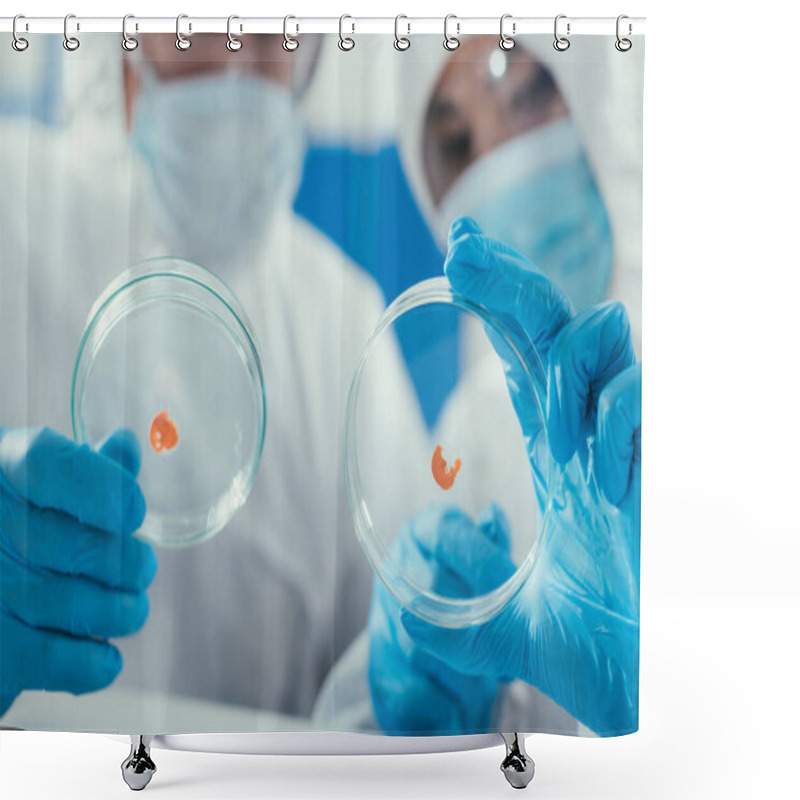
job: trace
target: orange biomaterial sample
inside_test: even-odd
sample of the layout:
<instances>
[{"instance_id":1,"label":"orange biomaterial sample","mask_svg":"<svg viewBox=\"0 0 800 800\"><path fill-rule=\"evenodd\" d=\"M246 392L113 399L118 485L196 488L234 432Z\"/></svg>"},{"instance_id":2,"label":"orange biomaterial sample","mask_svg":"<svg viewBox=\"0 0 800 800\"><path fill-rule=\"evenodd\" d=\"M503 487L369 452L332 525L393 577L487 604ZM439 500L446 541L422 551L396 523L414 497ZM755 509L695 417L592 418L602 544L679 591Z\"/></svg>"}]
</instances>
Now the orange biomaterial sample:
<instances>
[{"instance_id":1,"label":"orange biomaterial sample","mask_svg":"<svg viewBox=\"0 0 800 800\"><path fill-rule=\"evenodd\" d=\"M461 463L460 459L456 458L452 467L448 470L446 461L442 455L442 449L441 445L437 445L433 454L431 465L433 476L437 483L442 489L447 490L451 488L460 469Z\"/></svg>"},{"instance_id":2,"label":"orange biomaterial sample","mask_svg":"<svg viewBox=\"0 0 800 800\"><path fill-rule=\"evenodd\" d=\"M156 452L173 449L178 444L178 432L174 422L169 418L167 409L157 414L152 421L150 429L150 441L151 445Z\"/></svg>"}]
</instances>

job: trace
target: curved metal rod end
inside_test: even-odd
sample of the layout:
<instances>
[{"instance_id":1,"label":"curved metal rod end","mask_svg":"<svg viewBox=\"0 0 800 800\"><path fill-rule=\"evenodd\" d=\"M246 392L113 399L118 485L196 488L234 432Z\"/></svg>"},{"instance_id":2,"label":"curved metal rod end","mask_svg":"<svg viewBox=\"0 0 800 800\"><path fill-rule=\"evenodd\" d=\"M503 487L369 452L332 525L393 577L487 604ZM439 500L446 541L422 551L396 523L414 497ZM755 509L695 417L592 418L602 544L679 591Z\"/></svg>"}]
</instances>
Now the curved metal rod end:
<instances>
[{"instance_id":1,"label":"curved metal rod end","mask_svg":"<svg viewBox=\"0 0 800 800\"><path fill-rule=\"evenodd\" d=\"M150 782L157 769L155 764L150 756L150 743L153 739L153 735L131 735L131 749L129 755L121 764L122 776L127 785L134 791L142 791Z\"/></svg>"},{"instance_id":2,"label":"curved metal rod end","mask_svg":"<svg viewBox=\"0 0 800 800\"><path fill-rule=\"evenodd\" d=\"M506 757L501 764L501 770L504 774L508 782L513 788L520 789L526 788L533 778L535 773L535 764L525 750L523 738L518 733L502 734L506 747Z\"/></svg>"}]
</instances>

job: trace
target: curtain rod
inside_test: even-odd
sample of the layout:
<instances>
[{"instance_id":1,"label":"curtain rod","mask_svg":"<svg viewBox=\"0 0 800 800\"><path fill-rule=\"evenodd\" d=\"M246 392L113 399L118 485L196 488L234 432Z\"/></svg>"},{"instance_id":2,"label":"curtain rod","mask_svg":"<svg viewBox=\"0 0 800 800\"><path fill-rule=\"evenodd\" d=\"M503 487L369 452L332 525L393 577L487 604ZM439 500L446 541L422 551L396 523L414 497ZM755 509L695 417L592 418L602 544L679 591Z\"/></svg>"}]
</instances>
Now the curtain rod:
<instances>
[{"instance_id":1,"label":"curtain rod","mask_svg":"<svg viewBox=\"0 0 800 800\"><path fill-rule=\"evenodd\" d=\"M365 17L349 16L341 23L339 17L307 17L298 15L288 18L288 31L290 35L309 33L339 33L341 24L346 34L395 34L395 17ZM617 17L571 17L560 14L559 29L564 32L569 23L569 35L616 35ZM122 17L83 17L75 15L69 18L70 34L87 33L122 33ZM555 17L515 17L506 15L504 29L509 35L540 34L553 34ZM500 17L465 17L451 16L448 30L457 35L488 33L500 34ZM284 17L243 17L236 17L231 29L238 35L250 33L284 34ZM444 35L444 17L409 17L400 17L398 24L401 35L428 34ZM17 19L17 34L64 33L65 17L25 17ZM228 17L198 17L181 14L180 29L183 34L214 32L226 33L228 29ZM130 16L125 27L128 33L176 32L176 17L142 17ZM625 36L644 34L645 17L630 17L624 19L622 31ZM0 17L0 32L12 33L13 17Z\"/></svg>"}]
</instances>

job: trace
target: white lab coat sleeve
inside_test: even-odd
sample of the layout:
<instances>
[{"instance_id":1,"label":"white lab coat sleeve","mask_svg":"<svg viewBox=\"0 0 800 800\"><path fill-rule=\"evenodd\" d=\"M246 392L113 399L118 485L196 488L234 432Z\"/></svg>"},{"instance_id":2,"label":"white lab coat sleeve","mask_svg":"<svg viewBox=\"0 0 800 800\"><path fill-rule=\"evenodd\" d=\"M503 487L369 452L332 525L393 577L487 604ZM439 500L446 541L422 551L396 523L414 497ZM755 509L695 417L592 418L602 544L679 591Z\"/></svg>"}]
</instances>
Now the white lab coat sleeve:
<instances>
[{"instance_id":1,"label":"white lab coat sleeve","mask_svg":"<svg viewBox=\"0 0 800 800\"><path fill-rule=\"evenodd\" d=\"M366 631L362 631L351 644L330 672L319 693L312 712L313 727L336 731L380 732L373 708L369 689L368 672L369 641Z\"/></svg>"},{"instance_id":2,"label":"white lab coat sleeve","mask_svg":"<svg viewBox=\"0 0 800 800\"><path fill-rule=\"evenodd\" d=\"M373 571L358 539L346 492L344 473L344 459L340 457L335 610L334 660L315 704L314 722L335 729L377 730L377 724L372 713L366 669L368 644L364 631L372 595ZM359 401L359 425L365 441L374 441L377 445L360 450L360 471L374 478L370 484L374 492L380 491L383 519L392 520L395 527L402 525L408 512L404 502L407 496L397 490L392 482L397 476L390 470L382 469L393 454L403 452L403 459L424 459L427 446L427 433L415 390L394 334L387 330L381 335L387 339L380 351L381 399L392 397L391 409L384 408L378 399L370 399L369 390L363 386ZM343 384L349 393L350 382L363 350L384 308L383 297L373 280L361 272L362 285L357 295L359 306L345 311L343 318L347 333L341 340L347 380ZM340 452L344 452L344 436L346 393L342 398L341 432L342 436Z\"/></svg>"},{"instance_id":3,"label":"white lab coat sleeve","mask_svg":"<svg viewBox=\"0 0 800 800\"><path fill-rule=\"evenodd\" d=\"M345 652L332 670L322 687L312 713L313 727L331 730L380 732L371 701L368 677L369 643L367 632L363 631ZM529 732L534 725L536 732L572 735L592 735L591 731L576 720L552 700L527 683L518 680L500 686L491 729L506 732Z\"/></svg>"},{"instance_id":4,"label":"white lab coat sleeve","mask_svg":"<svg viewBox=\"0 0 800 800\"><path fill-rule=\"evenodd\" d=\"M338 396L324 401L333 404L336 411L331 423L336 429L336 515L332 522L335 527L335 579L333 585L333 637L328 672L365 626L371 597L372 571L357 539L346 491L343 453L347 398L354 373L364 347L385 306L382 293L372 278L338 251L343 279L339 296L328 299L339 304L339 331L337 361L339 365Z\"/></svg>"},{"instance_id":5,"label":"white lab coat sleeve","mask_svg":"<svg viewBox=\"0 0 800 800\"><path fill-rule=\"evenodd\" d=\"M520 679L507 684L501 685L495 710L493 726L495 730L505 732L531 732L531 728L535 726L535 732L572 735L584 735L581 729L586 730L565 710L535 688Z\"/></svg>"}]
</instances>

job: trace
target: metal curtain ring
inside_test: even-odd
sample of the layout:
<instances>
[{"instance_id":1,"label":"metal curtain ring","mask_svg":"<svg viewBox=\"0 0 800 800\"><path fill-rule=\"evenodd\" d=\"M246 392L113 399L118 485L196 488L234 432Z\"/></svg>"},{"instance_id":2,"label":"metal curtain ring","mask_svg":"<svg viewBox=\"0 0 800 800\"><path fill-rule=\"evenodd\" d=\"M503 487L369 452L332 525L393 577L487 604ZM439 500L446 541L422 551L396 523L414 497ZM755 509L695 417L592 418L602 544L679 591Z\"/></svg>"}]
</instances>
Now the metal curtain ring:
<instances>
[{"instance_id":1,"label":"metal curtain ring","mask_svg":"<svg viewBox=\"0 0 800 800\"><path fill-rule=\"evenodd\" d=\"M128 35L127 30L127 23L129 19L134 19L134 15L130 14L126 14L123 18L122 25L122 40L121 45L123 49L129 52L136 50L139 43L137 39Z\"/></svg>"},{"instance_id":2,"label":"metal curtain ring","mask_svg":"<svg viewBox=\"0 0 800 800\"><path fill-rule=\"evenodd\" d=\"M559 35L558 28L559 20L568 18L565 14L560 14L555 17L554 26L554 35L555 39L553 44L554 48L560 52L566 51L570 47L570 42L568 38ZM571 25L567 21L567 37L570 33L570 29Z\"/></svg>"},{"instance_id":3,"label":"metal curtain ring","mask_svg":"<svg viewBox=\"0 0 800 800\"><path fill-rule=\"evenodd\" d=\"M513 49L515 46L515 41L513 37L506 34L504 28L506 19L512 19L512 14L504 14L500 20L500 39L499 44L500 48L507 51ZM516 23L512 21L512 34L516 34Z\"/></svg>"},{"instance_id":4,"label":"metal curtain ring","mask_svg":"<svg viewBox=\"0 0 800 800\"><path fill-rule=\"evenodd\" d=\"M407 51L411 44L410 39L399 35L399 23L401 19L407 19L406 15L402 14L395 17L395 37L394 46L397 51ZM408 34L410 34L410 23L407 23Z\"/></svg>"},{"instance_id":5,"label":"metal curtain ring","mask_svg":"<svg viewBox=\"0 0 800 800\"><path fill-rule=\"evenodd\" d=\"M288 24L290 20L294 20L297 18L291 15L288 15L284 18L283 31L284 40L282 44L283 48L288 52L294 52L299 46L299 39L295 36L288 34ZM299 26L296 26L296 30L299 30Z\"/></svg>"},{"instance_id":6,"label":"metal curtain ring","mask_svg":"<svg viewBox=\"0 0 800 800\"><path fill-rule=\"evenodd\" d=\"M187 38L181 33L180 26L181 20L188 18L188 14L179 14L176 19L176 40L175 45L178 50L185 51L191 47L191 40ZM191 33L191 23L189 26L189 30Z\"/></svg>"},{"instance_id":7,"label":"metal curtain ring","mask_svg":"<svg viewBox=\"0 0 800 800\"><path fill-rule=\"evenodd\" d=\"M231 25L232 21L240 18L235 15L228 16L227 29L227 35L228 39L226 45L227 49L231 52L237 52L242 49L243 44L242 40L233 36L231 30ZM242 29L240 25L240 32Z\"/></svg>"},{"instance_id":8,"label":"metal curtain ring","mask_svg":"<svg viewBox=\"0 0 800 800\"><path fill-rule=\"evenodd\" d=\"M500 50L513 50L516 44L513 37L508 35L505 31L506 19L512 19L512 14L504 14L500 19ZM511 22L511 33L517 33L517 22Z\"/></svg>"},{"instance_id":9,"label":"metal curtain ring","mask_svg":"<svg viewBox=\"0 0 800 800\"><path fill-rule=\"evenodd\" d=\"M28 48L29 44L28 40L18 35L17 28L18 20L25 19L24 15L18 14L13 18L12 27L12 46L15 51L22 52Z\"/></svg>"},{"instance_id":10,"label":"metal curtain ring","mask_svg":"<svg viewBox=\"0 0 800 800\"><path fill-rule=\"evenodd\" d=\"M343 34L343 24L346 19L352 19L351 15L345 14L340 17L339 24L339 41L338 45L341 50L345 51L349 51L353 49L355 45L355 41L350 37L345 37ZM355 33L355 23L351 23L352 27L352 33Z\"/></svg>"},{"instance_id":11,"label":"metal curtain ring","mask_svg":"<svg viewBox=\"0 0 800 800\"><path fill-rule=\"evenodd\" d=\"M75 18L76 14L67 14L64 19L64 35L63 48L71 52L77 50L80 45L80 41L75 37L69 35L68 28L69 20ZM79 30L79 24L76 24L76 30Z\"/></svg>"},{"instance_id":12,"label":"metal curtain ring","mask_svg":"<svg viewBox=\"0 0 800 800\"><path fill-rule=\"evenodd\" d=\"M458 49L460 42L457 36L450 36L448 32L449 22L452 18L458 20L456 14L448 14L444 20L444 38L443 45L446 50L451 51ZM460 34L460 24L457 20L456 24L456 34Z\"/></svg>"},{"instance_id":13,"label":"metal curtain ring","mask_svg":"<svg viewBox=\"0 0 800 800\"><path fill-rule=\"evenodd\" d=\"M623 19L629 19L627 15L621 15L617 18L616 25L616 37L615 48L621 52L626 52L630 50L632 46L631 40L627 38L621 38L620 33L620 24ZM632 26L630 22L628 24L628 35L632 35Z\"/></svg>"}]
</instances>

